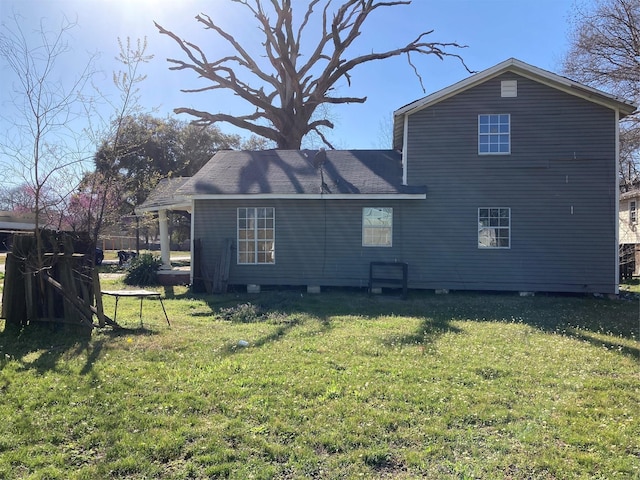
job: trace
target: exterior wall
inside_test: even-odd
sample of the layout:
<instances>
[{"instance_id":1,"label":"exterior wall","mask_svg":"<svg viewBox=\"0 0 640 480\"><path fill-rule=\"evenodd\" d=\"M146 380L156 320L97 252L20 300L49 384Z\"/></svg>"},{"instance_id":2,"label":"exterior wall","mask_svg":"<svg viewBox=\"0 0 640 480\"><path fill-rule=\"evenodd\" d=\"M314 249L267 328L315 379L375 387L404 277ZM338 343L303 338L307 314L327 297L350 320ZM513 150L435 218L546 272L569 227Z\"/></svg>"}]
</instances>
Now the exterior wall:
<instances>
[{"instance_id":1,"label":"exterior wall","mask_svg":"<svg viewBox=\"0 0 640 480\"><path fill-rule=\"evenodd\" d=\"M247 265L238 265L236 249L232 255L229 284L346 286L367 287L370 261L410 261L415 252L407 251L403 240L406 232L411 230L410 225L406 226L405 207L423 200L386 201L340 200L202 200L195 202L194 215L194 238L202 238L204 259L208 271L212 272L216 261L223 248L225 238L232 238L235 247L237 243L237 207L275 207L275 264ZM362 207L393 207L393 245L389 247L362 247Z\"/></svg>"},{"instance_id":2,"label":"exterior wall","mask_svg":"<svg viewBox=\"0 0 640 480\"><path fill-rule=\"evenodd\" d=\"M238 207L275 207L275 265L238 265L234 249L230 270L229 284L350 286L365 287L368 283L368 269L370 261L401 261L409 263L409 287L426 289L544 291L617 293L616 193L615 114L612 110L514 74L507 73L410 115L407 154L409 185L427 185L427 200L366 201L354 200L196 200L193 215L193 238L203 240L203 257L211 272L227 238L237 243L236 212ZM478 249L477 215L479 207L507 207L511 209L511 245L509 249ZM511 114L511 155L478 155L478 114ZM362 207L393 207L393 247L362 247ZM517 98L500 98L500 80L518 80Z\"/></svg>"},{"instance_id":3,"label":"exterior wall","mask_svg":"<svg viewBox=\"0 0 640 480\"><path fill-rule=\"evenodd\" d=\"M640 208L640 197L622 200L621 199L619 210L619 244L640 244L640 229L637 223L633 225L630 221L629 205L631 201L636 201L636 209ZM637 214L640 213L636 210Z\"/></svg>"},{"instance_id":4,"label":"exterior wall","mask_svg":"<svg viewBox=\"0 0 640 480\"><path fill-rule=\"evenodd\" d=\"M415 253L409 267L413 286L432 288L615 293L617 286L615 115L614 111L511 73L507 73L409 116L408 175L410 185L427 184L428 192L424 206L410 215L417 219L408 248ZM478 207L509 207L511 211L511 248L491 250L477 248L477 211ZM511 155L478 155L478 114L511 114ZM518 97L500 98L500 80L518 80Z\"/></svg>"},{"instance_id":5,"label":"exterior wall","mask_svg":"<svg viewBox=\"0 0 640 480\"><path fill-rule=\"evenodd\" d=\"M402 150L403 148L404 123L402 120L398 121L394 118L393 129L393 144L392 148L396 150Z\"/></svg>"}]
</instances>

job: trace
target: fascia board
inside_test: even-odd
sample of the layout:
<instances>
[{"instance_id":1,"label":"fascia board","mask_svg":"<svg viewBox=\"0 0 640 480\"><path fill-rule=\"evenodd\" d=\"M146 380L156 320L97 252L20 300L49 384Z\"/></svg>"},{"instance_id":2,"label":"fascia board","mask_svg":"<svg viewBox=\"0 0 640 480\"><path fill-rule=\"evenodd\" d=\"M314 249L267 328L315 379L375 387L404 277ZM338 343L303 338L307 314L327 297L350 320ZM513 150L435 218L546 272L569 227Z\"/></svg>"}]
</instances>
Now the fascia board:
<instances>
[{"instance_id":1,"label":"fascia board","mask_svg":"<svg viewBox=\"0 0 640 480\"><path fill-rule=\"evenodd\" d=\"M502 72L509 62L507 61L496 65L462 80L400 108L394 112L394 116L406 115L410 115L431 105L437 103L462 92L495 76Z\"/></svg>"},{"instance_id":2,"label":"fascia board","mask_svg":"<svg viewBox=\"0 0 640 480\"><path fill-rule=\"evenodd\" d=\"M407 200L426 199L426 192L419 194L222 194L194 195L192 200L208 200L212 199L221 200L317 200Z\"/></svg>"},{"instance_id":3,"label":"fascia board","mask_svg":"<svg viewBox=\"0 0 640 480\"><path fill-rule=\"evenodd\" d=\"M156 212L162 210L184 210L191 207L191 203L186 203L182 202L184 203L180 203L161 205L154 205L146 207L137 207L134 209L135 213Z\"/></svg>"},{"instance_id":4,"label":"fascia board","mask_svg":"<svg viewBox=\"0 0 640 480\"><path fill-rule=\"evenodd\" d=\"M601 91L546 71L540 70L535 67L531 67L525 70L513 69L514 73L546 85L564 92L587 100L613 110L619 110L621 114L621 118L635 112L636 106L633 104L625 102L613 96Z\"/></svg>"}]
</instances>

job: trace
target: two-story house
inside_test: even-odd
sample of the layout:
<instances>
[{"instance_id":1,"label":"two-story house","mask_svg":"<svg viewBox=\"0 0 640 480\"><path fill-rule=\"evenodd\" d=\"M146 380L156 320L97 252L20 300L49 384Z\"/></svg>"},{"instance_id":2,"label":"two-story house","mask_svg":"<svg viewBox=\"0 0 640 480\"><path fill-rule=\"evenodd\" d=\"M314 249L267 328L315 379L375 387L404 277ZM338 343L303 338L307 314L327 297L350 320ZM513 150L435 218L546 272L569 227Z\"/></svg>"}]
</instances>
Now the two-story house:
<instances>
[{"instance_id":1,"label":"two-story house","mask_svg":"<svg viewBox=\"0 0 640 480\"><path fill-rule=\"evenodd\" d=\"M409 288L444 290L491 290L618 293L618 121L636 109L632 104L513 58L397 110L394 115L394 150L348 151L220 151L195 175L161 201L147 201L138 210L164 212L172 203L189 205L192 215L192 240L199 245L191 279L224 265L229 285L305 285L316 290L324 286L369 286L372 261L405 264ZM226 250L227 262L218 261Z\"/></svg>"}]
</instances>

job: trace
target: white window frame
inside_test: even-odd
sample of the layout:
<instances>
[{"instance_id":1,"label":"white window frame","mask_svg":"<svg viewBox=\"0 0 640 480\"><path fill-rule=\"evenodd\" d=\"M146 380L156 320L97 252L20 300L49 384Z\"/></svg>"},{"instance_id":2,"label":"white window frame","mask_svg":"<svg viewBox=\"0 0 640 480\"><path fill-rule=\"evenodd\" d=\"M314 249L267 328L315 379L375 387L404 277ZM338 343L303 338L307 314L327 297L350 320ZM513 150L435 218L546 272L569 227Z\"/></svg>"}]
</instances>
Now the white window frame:
<instances>
[{"instance_id":1,"label":"white window frame","mask_svg":"<svg viewBox=\"0 0 640 480\"><path fill-rule=\"evenodd\" d=\"M511 155L511 121L510 114L501 113L503 114L478 114L478 155ZM491 150L491 145L497 145L499 150L501 145L503 145L502 140L503 135L507 137L507 151L486 151L482 151L482 146L485 145ZM486 117L489 123L482 123ZM502 122L506 117L506 123ZM497 140L497 142L492 142L492 140ZM482 140L488 140L485 142Z\"/></svg>"},{"instance_id":2,"label":"white window frame","mask_svg":"<svg viewBox=\"0 0 640 480\"><path fill-rule=\"evenodd\" d=\"M362 212L362 247L382 247L387 248L393 246L393 207L363 207ZM384 219L379 216L376 218L373 216L376 211L381 212L385 212L388 216L389 223L384 223ZM372 221L378 220L381 224L372 224ZM384 234L386 230L388 233Z\"/></svg>"},{"instance_id":3,"label":"white window frame","mask_svg":"<svg viewBox=\"0 0 640 480\"><path fill-rule=\"evenodd\" d=\"M637 224L637 205L636 200L632 200L630 201L629 202L629 223L632 224Z\"/></svg>"},{"instance_id":4,"label":"white window frame","mask_svg":"<svg viewBox=\"0 0 640 480\"><path fill-rule=\"evenodd\" d=\"M237 212L237 265L262 265L275 264L275 230L276 226L275 211L275 207L238 207Z\"/></svg>"},{"instance_id":5,"label":"white window frame","mask_svg":"<svg viewBox=\"0 0 640 480\"><path fill-rule=\"evenodd\" d=\"M478 210L478 249L511 249L511 207L480 207ZM500 245L499 239L506 239L507 245ZM505 237L503 230L507 230L507 234ZM502 215L506 211L506 217ZM492 242L497 244L491 245Z\"/></svg>"}]
</instances>

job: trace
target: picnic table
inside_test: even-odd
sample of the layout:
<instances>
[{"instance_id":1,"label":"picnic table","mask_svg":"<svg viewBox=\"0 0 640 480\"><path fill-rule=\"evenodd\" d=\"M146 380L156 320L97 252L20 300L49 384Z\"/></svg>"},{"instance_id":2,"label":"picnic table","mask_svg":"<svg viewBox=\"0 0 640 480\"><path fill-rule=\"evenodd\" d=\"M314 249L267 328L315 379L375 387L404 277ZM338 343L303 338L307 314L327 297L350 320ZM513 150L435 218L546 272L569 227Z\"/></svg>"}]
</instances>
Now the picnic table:
<instances>
[{"instance_id":1,"label":"picnic table","mask_svg":"<svg viewBox=\"0 0 640 480\"><path fill-rule=\"evenodd\" d=\"M121 297L131 297L140 298L140 324L142 327L142 303L145 298L155 298L159 299L167 322L170 327L170 323L160 293L153 291L141 289L125 289L121 290L104 290L100 293L115 297L114 323L117 319L117 314L118 302Z\"/></svg>"}]
</instances>

